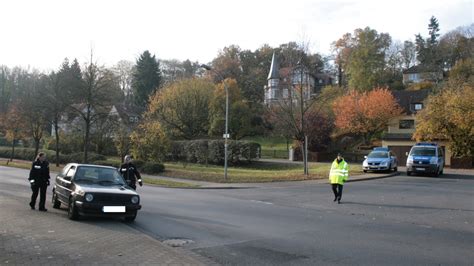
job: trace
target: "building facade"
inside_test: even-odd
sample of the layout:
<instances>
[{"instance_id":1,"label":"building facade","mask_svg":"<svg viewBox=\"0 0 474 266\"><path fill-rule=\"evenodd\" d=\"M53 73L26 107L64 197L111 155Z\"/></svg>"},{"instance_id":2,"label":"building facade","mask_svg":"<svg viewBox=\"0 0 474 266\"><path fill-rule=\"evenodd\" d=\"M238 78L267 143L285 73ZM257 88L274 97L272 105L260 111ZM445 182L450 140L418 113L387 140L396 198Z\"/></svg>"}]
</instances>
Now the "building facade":
<instances>
[{"instance_id":1,"label":"building facade","mask_svg":"<svg viewBox=\"0 0 474 266\"><path fill-rule=\"evenodd\" d=\"M280 68L280 63L276 54L273 53L271 65L267 81L267 85L264 86L265 96L264 102L267 106L277 102L293 99L294 101L298 97L302 97L305 101L310 99L315 95L319 93L324 86L333 84L333 78L329 75L322 73L311 73L308 69L303 66L298 65L294 67L290 67Z\"/></svg>"},{"instance_id":2,"label":"building facade","mask_svg":"<svg viewBox=\"0 0 474 266\"><path fill-rule=\"evenodd\" d=\"M387 131L382 140L382 146L388 147L396 154L400 166L405 166L407 157L406 154L416 142L413 137L416 127L416 113L424 108L424 102L430 92L429 88L424 90L412 91L403 90L405 91L394 91L393 94L398 103L404 111L402 115L392 119L389 123ZM446 141L442 140L434 141L443 148L445 159L445 164L449 166L451 163L451 156L452 154L448 146Z\"/></svg>"}]
</instances>

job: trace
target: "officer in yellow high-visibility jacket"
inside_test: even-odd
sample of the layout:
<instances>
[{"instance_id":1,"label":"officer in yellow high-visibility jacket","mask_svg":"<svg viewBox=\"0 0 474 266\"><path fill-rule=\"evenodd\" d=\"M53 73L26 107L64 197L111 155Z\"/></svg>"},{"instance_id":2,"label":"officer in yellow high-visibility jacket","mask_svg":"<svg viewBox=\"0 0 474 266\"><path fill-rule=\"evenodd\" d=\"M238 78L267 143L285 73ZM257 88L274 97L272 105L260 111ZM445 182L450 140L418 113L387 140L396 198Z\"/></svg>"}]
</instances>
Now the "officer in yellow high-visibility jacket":
<instances>
[{"instance_id":1,"label":"officer in yellow high-visibility jacket","mask_svg":"<svg viewBox=\"0 0 474 266\"><path fill-rule=\"evenodd\" d=\"M339 205L341 200L344 182L348 180L349 174L349 167L347 163L339 153L337 157L332 164L329 176L329 181L332 187L333 192L335 197L334 201L338 200Z\"/></svg>"}]
</instances>

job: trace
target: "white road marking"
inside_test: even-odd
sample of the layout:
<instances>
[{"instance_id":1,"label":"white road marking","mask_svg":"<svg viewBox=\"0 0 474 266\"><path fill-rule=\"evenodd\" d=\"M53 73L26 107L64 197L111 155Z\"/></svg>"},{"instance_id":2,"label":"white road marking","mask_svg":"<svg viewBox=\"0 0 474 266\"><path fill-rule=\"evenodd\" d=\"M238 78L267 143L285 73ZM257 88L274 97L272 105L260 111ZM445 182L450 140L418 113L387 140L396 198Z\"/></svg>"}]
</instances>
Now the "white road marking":
<instances>
[{"instance_id":1,"label":"white road marking","mask_svg":"<svg viewBox=\"0 0 474 266\"><path fill-rule=\"evenodd\" d=\"M273 205L273 203L269 202L262 201L258 200L250 200L253 202L261 203L269 205Z\"/></svg>"}]
</instances>

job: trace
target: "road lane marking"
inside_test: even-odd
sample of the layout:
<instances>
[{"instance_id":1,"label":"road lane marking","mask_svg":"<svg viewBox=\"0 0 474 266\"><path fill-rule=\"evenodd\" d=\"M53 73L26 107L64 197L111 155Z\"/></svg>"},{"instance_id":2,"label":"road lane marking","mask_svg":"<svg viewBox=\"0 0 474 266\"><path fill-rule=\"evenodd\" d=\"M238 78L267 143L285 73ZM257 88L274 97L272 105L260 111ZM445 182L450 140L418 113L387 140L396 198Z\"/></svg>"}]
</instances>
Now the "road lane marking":
<instances>
[{"instance_id":1,"label":"road lane marking","mask_svg":"<svg viewBox=\"0 0 474 266\"><path fill-rule=\"evenodd\" d=\"M273 205L273 203L269 202L262 201L258 200L250 200L253 202L261 203L269 205Z\"/></svg>"}]
</instances>

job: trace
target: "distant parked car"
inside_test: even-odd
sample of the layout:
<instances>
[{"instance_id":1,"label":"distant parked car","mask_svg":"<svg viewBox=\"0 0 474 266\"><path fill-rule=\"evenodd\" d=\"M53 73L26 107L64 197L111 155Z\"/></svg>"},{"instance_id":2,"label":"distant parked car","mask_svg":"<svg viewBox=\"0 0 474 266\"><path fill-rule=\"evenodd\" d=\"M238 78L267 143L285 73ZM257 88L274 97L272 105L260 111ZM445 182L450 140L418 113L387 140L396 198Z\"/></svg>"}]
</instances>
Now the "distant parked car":
<instances>
[{"instance_id":1,"label":"distant parked car","mask_svg":"<svg viewBox=\"0 0 474 266\"><path fill-rule=\"evenodd\" d=\"M84 216L122 217L128 222L134 221L137 215L137 211L141 209L140 198L137 192L128 186L116 168L105 166L72 163L65 166L62 171L56 177L52 195L52 203L54 208L60 208L61 204L68 206L68 217L74 220Z\"/></svg>"},{"instance_id":2,"label":"distant parked car","mask_svg":"<svg viewBox=\"0 0 474 266\"><path fill-rule=\"evenodd\" d=\"M376 147L366 156L364 156L365 160L363 162L363 172L372 171L391 171L393 168L393 171L397 171L398 162L397 158L388 148L384 147Z\"/></svg>"},{"instance_id":3,"label":"distant parked car","mask_svg":"<svg viewBox=\"0 0 474 266\"><path fill-rule=\"evenodd\" d=\"M444 167L445 162L442 148L435 143L427 143L421 142L412 147L410 151L407 155L407 161L406 166L408 176L414 173L418 173L431 174L435 176L438 176L443 173Z\"/></svg>"}]
</instances>

